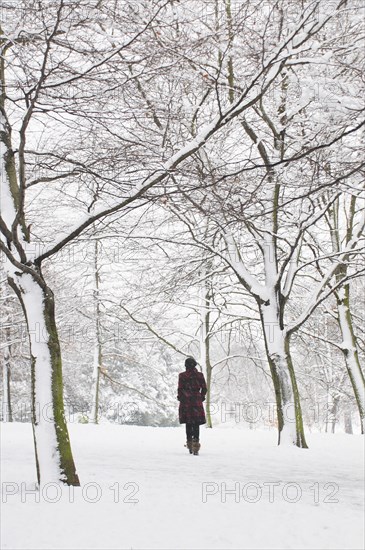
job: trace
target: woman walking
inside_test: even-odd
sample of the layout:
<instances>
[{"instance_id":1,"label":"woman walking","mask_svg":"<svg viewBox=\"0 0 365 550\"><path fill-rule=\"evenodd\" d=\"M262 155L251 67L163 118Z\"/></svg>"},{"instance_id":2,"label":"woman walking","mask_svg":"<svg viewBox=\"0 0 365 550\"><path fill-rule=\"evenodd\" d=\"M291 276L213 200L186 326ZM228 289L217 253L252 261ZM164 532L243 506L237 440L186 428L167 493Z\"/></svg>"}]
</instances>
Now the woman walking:
<instances>
[{"instance_id":1,"label":"woman walking","mask_svg":"<svg viewBox=\"0 0 365 550\"><path fill-rule=\"evenodd\" d=\"M200 447L199 434L199 425L206 423L205 413L202 402L204 401L207 390L205 379L203 373L199 372L196 368L197 363L193 357L188 357L185 361L185 372L179 373L178 392L177 398L180 402L179 409L179 418L180 424L186 423L186 433L187 441L186 446L191 454L198 455Z\"/></svg>"}]
</instances>

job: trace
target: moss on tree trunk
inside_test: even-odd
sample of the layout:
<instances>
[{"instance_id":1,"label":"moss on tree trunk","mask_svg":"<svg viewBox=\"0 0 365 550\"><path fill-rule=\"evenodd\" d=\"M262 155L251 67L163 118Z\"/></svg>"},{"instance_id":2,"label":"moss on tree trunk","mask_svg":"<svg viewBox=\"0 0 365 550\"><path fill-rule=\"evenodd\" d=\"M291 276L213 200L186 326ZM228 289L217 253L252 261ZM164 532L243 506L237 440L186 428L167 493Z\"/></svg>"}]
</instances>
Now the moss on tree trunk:
<instances>
[{"instance_id":1,"label":"moss on tree trunk","mask_svg":"<svg viewBox=\"0 0 365 550\"><path fill-rule=\"evenodd\" d=\"M59 466L59 481L68 485L80 486L80 484L74 463L64 411L62 365L61 353L55 318L54 296L50 288L44 283L41 288L42 302L41 306L47 334L42 335L49 350L51 367L51 387L53 420L56 437ZM39 406L42 414L45 406L49 403L38 403L36 392L36 376L42 376L42 372L37 372L37 358L32 352L32 342L30 338L31 367L32 421L35 455L38 484L42 479L42 473L40 469L39 452L35 427L37 423L37 406ZM21 286L21 276L19 272L17 282L9 276L9 283L18 297L22 306L28 327L28 334L30 333L29 316L23 295L24 291ZM42 450L42 452L52 453L52 448ZM39 286L39 282L34 279L34 283ZM39 273L36 278L40 278Z\"/></svg>"}]
</instances>

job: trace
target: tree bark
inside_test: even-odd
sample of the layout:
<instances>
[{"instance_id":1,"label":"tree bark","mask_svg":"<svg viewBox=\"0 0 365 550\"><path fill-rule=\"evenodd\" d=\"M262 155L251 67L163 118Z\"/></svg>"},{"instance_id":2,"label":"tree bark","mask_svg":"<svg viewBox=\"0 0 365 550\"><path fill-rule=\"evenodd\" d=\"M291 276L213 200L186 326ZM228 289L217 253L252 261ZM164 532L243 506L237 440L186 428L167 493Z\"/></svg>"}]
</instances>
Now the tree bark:
<instances>
[{"instance_id":1,"label":"tree bark","mask_svg":"<svg viewBox=\"0 0 365 550\"><path fill-rule=\"evenodd\" d=\"M4 353L3 376L3 413L2 418L3 422L12 422L13 420L12 412L11 395L11 389L10 385L11 373L10 362L11 354L10 333L10 329L6 327L6 337L7 341Z\"/></svg>"},{"instance_id":2,"label":"tree bark","mask_svg":"<svg viewBox=\"0 0 365 550\"><path fill-rule=\"evenodd\" d=\"M280 325L279 312L278 304L273 296L268 302L260 305L260 314L264 337L266 351L274 387L276 402L278 425L278 444L293 444L301 448L308 448L305 438L299 392L294 369L290 352L290 337Z\"/></svg>"},{"instance_id":3,"label":"tree bark","mask_svg":"<svg viewBox=\"0 0 365 550\"><path fill-rule=\"evenodd\" d=\"M95 333L93 375L93 389L91 418L93 423L98 424L99 420L99 397L100 377L100 373L102 366L102 344L101 339L100 316L100 302L99 289L100 285L99 264L99 248L98 241L96 238L94 248L94 283L95 285L93 294L95 310Z\"/></svg>"},{"instance_id":4,"label":"tree bark","mask_svg":"<svg viewBox=\"0 0 365 550\"><path fill-rule=\"evenodd\" d=\"M337 292L337 300L338 318L343 340L341 348L344 354L347 370L352 386L355 397L360 419L361 433L364 434L365 428L365 379L361 368L358 354L356 338L354 333L349 301L349 296L350 292L348 284Z\"/></svg>"},{"instance_id":5,"label":"tree bark","mask_svg":"<svg viewBox=\"0 0 365 550\"><path fill-rule=\"evenodd\" d=\"M211 388L212 368L210 358L210 339L209 335L210 327L210 293L208 281L204 280L201 291L200 306L200 315L201 319L200 332L200 348L201 362L206 374L207 393L206 396L206 409L207 427L212 428L213 427L211 415Z\"/></svg>"},{"instance_id":6,"label":"tree bark","mask_svg":"<svg viewBox=\"0 0 365 550\"><path fill-rule=\"evenodd\" d=\"M340 397L338 396L334 398L333 402L333 406L331 410L332 419L331 429L331 433L334 434L335 432L337 421L337 417L340 400Z\"/></svg>"},{"instance_id":7,"label":"tree bark","mask_svg":"<svg viewBox=\"0 0 365 550\"><path fill-rule=\"evenodd\" d=\"M337 303L338 321L342 336L342 343L341 348L343 352L347 371L351 382L359 414L360 420L361 433L365 434L365 379L360 364L357 346L357 340L353 328L353 324L350 305L350 284L345 284L342 288L335 293ZM332 248L334 252L339 252L341 247L339 215L340 211L340 202L338 199L329 213L329 222L331 236ZM347 225L345 241L347 245L353 237L356 206L358 197L352 194L346 220ZM347 276L348 265L345 261L340 267L336 275L336 280L339 281Z\"/></svg>"},{"instance_id":8,"label":"tree bark","mask_svg":"<svg viewBox=\"0 0 365 550\"><path fill-rule=\"evenodd\" d=\"M31 359L31 385L32 421L38 484L50 482L60 482L65 484L78 486L80 484L73 459L64 411L63 396L62 365L60 347L55 319L54 297L51 290L44 281L40 273L34 277L29 273L22 273L18 272L8 279L10 285L18 296L24 312L28 329Z\"/></svg>"},{"instance_id":9,"label":"tree bark","mask_svg":"<svg viewBox=\"0 0 365 550\"><path fill-rule=\"evenodd\" d=\"M350 434L352 435L353 433L352 420L351 413L350 411L346 411L344 415L345 433Z\"/></svg>"}]
</instances>

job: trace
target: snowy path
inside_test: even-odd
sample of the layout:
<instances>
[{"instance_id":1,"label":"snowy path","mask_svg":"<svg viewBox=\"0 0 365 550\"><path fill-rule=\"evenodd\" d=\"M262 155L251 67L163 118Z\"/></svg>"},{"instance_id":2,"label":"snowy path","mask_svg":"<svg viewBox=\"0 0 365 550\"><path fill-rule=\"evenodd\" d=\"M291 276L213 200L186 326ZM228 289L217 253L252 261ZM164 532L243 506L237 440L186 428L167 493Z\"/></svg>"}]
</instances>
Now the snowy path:
<instances>
[{"instance_id":1,"label":"snowy path","mask_svg":"<svg viewBox=\"0 0 365 550\"><path fill-rule=\"evenodd\" d=\"M202 429L202 448L200 457L190 456L184 448L184 428L156 428L109 425L100 426L71 424L70 431L74 454L83 489L75 489L73 496L66 487L58 494L51 485L36 503L34 494L26 494L22 481L29 488L35 477L30 424L1 425L2 461L1 548L6 549L185 549L335 549L363 549L363 440L361 436L306 434L311 449L277 448L275 431L250 431L234 428ZM224 488L237 491L227 494L224 502Z\"/></svg>"}]
</instances>

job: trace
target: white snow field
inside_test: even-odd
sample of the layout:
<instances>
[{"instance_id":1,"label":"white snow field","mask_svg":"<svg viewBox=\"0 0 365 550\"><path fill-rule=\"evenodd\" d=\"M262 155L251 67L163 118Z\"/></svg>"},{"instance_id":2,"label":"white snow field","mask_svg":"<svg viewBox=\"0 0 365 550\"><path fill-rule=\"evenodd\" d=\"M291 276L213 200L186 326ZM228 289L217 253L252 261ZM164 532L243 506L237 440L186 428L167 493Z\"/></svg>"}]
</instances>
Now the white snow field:
<instances>
[{"instance_id":1,"label":"white snow field","mask_svg":"<svg viewBox=\"0 0 365 550\"><path fill-rule=\"evenodd\" d=\"M23 423L1 424L1 549L21 549L172 549L361 549L364 541L363 498L363 437L359 435L306 433L310 449L302 450L291 447L277 447L275 430L248 430L224 425L210 430L203 427L201 431L202 447L200 457L189 455L184 446L184 428L157 428L103 424L95 425L69 424L71 440L82 487L73 490L53 484L45 485L40 493L29 492L35 479L31 425Z\"/></svg>"}]
</instances>

